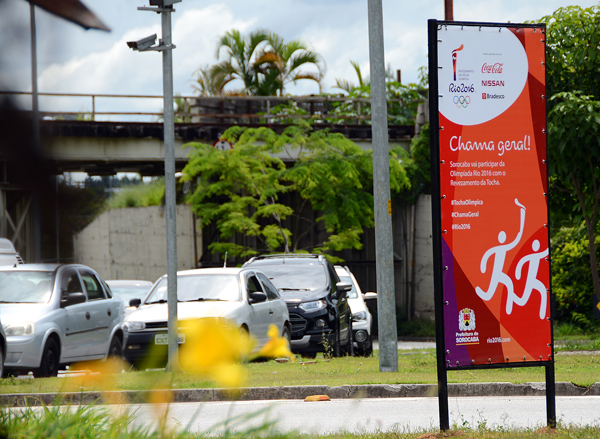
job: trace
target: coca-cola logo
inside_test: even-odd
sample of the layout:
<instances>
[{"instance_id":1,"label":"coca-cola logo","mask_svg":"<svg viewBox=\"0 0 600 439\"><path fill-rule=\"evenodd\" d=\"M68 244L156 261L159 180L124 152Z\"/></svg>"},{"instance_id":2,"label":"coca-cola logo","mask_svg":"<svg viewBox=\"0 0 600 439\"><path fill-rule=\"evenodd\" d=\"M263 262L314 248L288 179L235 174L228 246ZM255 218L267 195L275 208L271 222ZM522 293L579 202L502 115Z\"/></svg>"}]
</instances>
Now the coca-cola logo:
<instances>
[{"instance_id":1,"label":"coca-cola logo","mask_svg":"<svg viewBox=\"0 0 600 439\"><path fill-rule=\"evenodd\" d=\"M482 73L497 74L498 74L502 73L503 63L499 63L491 64L484 63L482 66L482 70L481 68Z\"/></svg>"}]
</instances>

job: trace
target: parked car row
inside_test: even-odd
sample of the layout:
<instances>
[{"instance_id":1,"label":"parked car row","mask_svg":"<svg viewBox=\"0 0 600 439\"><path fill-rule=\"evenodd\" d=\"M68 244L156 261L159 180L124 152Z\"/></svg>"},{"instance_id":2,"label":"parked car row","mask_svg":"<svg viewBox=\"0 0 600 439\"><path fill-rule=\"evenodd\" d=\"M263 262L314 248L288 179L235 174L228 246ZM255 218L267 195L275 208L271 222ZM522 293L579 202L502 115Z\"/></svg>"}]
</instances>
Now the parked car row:
<instances>
[{"instance_id":1,"label":"parked car row","mask_svg":"<svg viewBox=\"0 0 600 439\"><path fill-rule=\"evenodd\" d=\"M164 367L167 359L168 281L166 274L155 282L114 280L104 281L91 267L75 264L30 264L14 263L0 266L0 376L14 375L31 372L37 377L56 376L59 369L75 362L106 359L109 355L121 356L137 368ZM314 357L319 351L335 357L346 354L370 355L372 351L371 316L364 302L358 283L347 267L334 266L321 255L304 255L287 254L262 256L250 259L240 268L211 268L179 271L177 276L178 319L181 332L178 336L179 344L185 343L185 321L206 317L218 317L234 323L243 331L257 340L256 350L268 341L268 328L274 324L282 336L289 340L292 351L307 357Z\"/></svg>"}]
</instances>

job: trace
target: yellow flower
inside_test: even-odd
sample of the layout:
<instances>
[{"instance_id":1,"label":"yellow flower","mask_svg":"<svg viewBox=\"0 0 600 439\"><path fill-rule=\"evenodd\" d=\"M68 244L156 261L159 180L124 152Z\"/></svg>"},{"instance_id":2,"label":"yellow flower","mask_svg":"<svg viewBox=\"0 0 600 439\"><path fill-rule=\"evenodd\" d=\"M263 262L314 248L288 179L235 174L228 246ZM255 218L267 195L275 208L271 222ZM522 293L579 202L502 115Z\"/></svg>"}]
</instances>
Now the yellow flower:
<instances>
[{"instance_id":1,"label":"yellow flower","mask_svg":"<svg viewBox=\"0 0 600 439\"><path fill-rule=\"evenodd\" d=\"M186 343L180 346L179 359L180 365L184 371L208 376L218 384L225 387L241 387L245 381L245 375L244 371L239 363L248 356L252 349L252 342L246 333L223 319L211 318L200 319L182 322L181 327L186 336Z\"/></svg>"},{"instance_id":2,"label":"yellow flower","mask_svg":"<svg viewBox=\"0 0 600 439\"><path fill-rule=\"evenodd\" d=\"M270 339L261 349L258 354L259 357L270 357L274 358L281 357L287 357L295 361L295 357L290 350L289 343L287 339L283 337L279 336L279 330L275 325L271 324L268 331L268 335Z\"/></svg>"}]
</instances>

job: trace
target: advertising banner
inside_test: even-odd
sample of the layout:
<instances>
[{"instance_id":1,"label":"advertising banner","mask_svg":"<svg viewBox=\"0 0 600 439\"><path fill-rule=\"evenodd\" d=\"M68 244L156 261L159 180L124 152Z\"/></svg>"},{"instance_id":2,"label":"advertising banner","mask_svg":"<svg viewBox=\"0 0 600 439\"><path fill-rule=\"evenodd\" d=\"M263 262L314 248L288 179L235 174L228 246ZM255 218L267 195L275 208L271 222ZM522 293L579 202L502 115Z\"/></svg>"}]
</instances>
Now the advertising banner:
<instances>
[{"instance_id":1,"label":"advertising banner","mask_svg":"<svg viewBox=\"0 0 600 439\"><path fill-rule=\"evenodd\" d=\"M455 24L446 21L437 28L437 59L440 209L441 213L441 252L446 368L500 364L552 361L552 337L550 315L550 282L546 150L545 27L538 25L517 25Z\"/></svg>"}]
</instances>

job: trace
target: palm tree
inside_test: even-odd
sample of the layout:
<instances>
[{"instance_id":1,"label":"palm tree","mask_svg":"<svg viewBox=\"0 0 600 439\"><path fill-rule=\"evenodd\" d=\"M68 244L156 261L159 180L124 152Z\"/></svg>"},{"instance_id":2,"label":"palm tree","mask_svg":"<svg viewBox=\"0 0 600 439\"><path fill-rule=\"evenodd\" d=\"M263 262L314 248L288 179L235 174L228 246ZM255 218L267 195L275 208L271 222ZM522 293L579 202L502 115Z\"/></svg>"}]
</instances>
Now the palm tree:
<instances>
[{"instance_id":1,"label":"palm tree","mask_svg":"<svg viewBox=\"0 0 600 439\"><path fill-rule=\"evenodd\" d=\"M298 39L285 43L282 37L274 33L270 33L268 40L268 45L263 47L256 62L257 70L264 75L265 83L274 91L280 95L284 94L285 86L296 81L306 79L314 81L319 85L319 93L322 89L322 80L326 70L325 63L321 55L316 52L312 51L304 41ZM317 72L303 70L303 68L310 65L316 67Z\"/></svg>"},{"instance_id":2,"label":"palm tree","mask_svg":"<svg viewBox=\"0 0 600 439\"><path fill-rule=\"evenodd\" d=\"M209 75L213 86L219 94L223 94L224 87L232 81L237 80L241 80L244 85L244 93L251 95L255 93L258 88L258 79L255 67L256 54L259 47L267 42L269 35L268 31L260 29L250 33L246 38L237 30L234 29L229 31L218 40L216 51L216 56L218 60L222 52L224 52L225 59L219 63L214 65L210 68Z\"/></svg>"},{"instance_id":3,"label":"palm tree","mask_svg":"<svg viewBox=\"0 0 600 439\"><path fill-rule=\"evenodd\" d=\"M357 88L361 88L365 86L370 86L369 78L363 79L362 73L358 62L350 60L350 62L356 73L358 80L358 86L345 79L336 79L336 84L335 88L338 88L350 94Z\"/></svg>"},{"instance_id":4,"label":"palm tree","mask_svg":"<svg viewBox=\"0 0 600 439\"><path fill-rule=\"evenodd\" d=\"M252 32L248 36L244 36L237 30L233 29L229 31L218 40L216 51L217 60L224 54L224 59L208 69L200 69L197 82L200 86L195 88L202 92L216 94L224 94L224 87L234 80L243 81L244 89L235 94L241 94L267 96L283 95L286 85L302 79L309 79L317 82L321 91L321 83L325 70L325 64L320 55L308 48L307 44L300 40L294 40L288 43L284 42L283 38L276 34L262 29ZM316 67L317 72L310 72L302 69L311 64Z\"/></svg>"}]
</instances>

